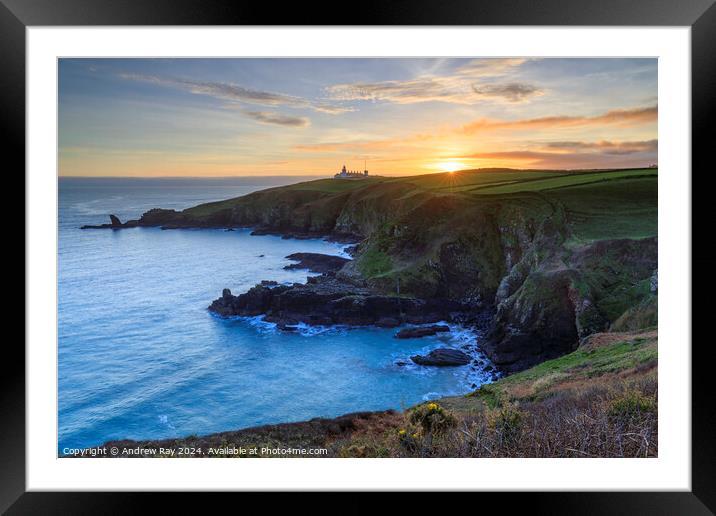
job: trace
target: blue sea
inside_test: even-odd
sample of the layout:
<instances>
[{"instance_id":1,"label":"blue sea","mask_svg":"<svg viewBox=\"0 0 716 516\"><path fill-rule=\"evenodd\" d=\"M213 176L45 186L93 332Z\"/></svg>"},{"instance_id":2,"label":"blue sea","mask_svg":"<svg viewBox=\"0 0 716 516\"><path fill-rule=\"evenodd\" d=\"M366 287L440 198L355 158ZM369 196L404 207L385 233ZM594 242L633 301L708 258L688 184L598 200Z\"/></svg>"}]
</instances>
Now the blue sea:
<instances>
[{"instance_id":1,"label":"blue sea","mask_svg":"<svg viewBox=\"0 0 716 516\"><path fill-rule=\"evenodd\" d=\"M330 327L303 327L297 333L283 333L259 317L223 319L211 314L206 307L228 287L237 295L262 280L303 283L310 274L303 270L285 270L286 256L295 252L313 252L345 256L345 245L321 240L298 240L269 236L251 236L249 230L161 230L153 227L118 230L79 230L80 225L107 223L110 212L125 220L138 217L152 207L183 209L200 203L234 197L265 188L306 179L285 177L253 179L87 179L63 178L59 180L58 375L58 449L94 446L113 439L154 439L206 434L272 423L289 422L366 410L400 409L430 398L466 393L491 378L481 367L434 368L412 365L409 356L442 346L462 347L480 338L472 330L451 324L451 332L421 339L395 339L396 329ZM475 358L486 363L486 359L476 350Z\"/></svg>"}]
</instances>

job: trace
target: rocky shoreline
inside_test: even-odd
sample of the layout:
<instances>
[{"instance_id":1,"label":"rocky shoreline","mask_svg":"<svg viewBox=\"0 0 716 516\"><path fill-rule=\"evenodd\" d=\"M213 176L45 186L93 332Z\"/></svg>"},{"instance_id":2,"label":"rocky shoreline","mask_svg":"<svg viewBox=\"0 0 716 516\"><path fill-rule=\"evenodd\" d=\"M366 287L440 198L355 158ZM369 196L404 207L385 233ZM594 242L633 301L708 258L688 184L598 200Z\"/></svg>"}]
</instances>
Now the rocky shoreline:
<instances>
[{"instance_id":1,"label":"rocky shoreline","mask_svg":"<svg viewBox=\"0 0 716 516\"><path fill-rule=\"evenodd\" d=\"M222 296L211 303L207 310L221 317L245 317L262 316L265 322L274 323L280 331L289 332L299 331L299 323L314 326L373 326L391 329L410 324L394 334L397 339L422 338L450 332L449 325L434 323L446 321L467 324L476 329L479 325L482 335L488 328L488 317L475 317L475 306L446 299L424 299L383 295L363 282L347 280L345 275L338 274L351 259L315 253L295 253L285 257L298 262L283 267L287 269L305 269L322 275L308 278L307 282L282 285L270 280L264 280L244 293L234 296L229 289L224 289ZM409 360L418 365L433 367L450 367L470 365L473 370L485 372L494 380L500 375L493 365L478 359L475 354L481 351L476 341L458 348L440 347L422 355L411 356ZM403 366L407 363L403 361L395 365Z\"/></svg>"},{"instance_id":2,"label":"rocky shoreline","mask_svg":"<svg viewBox=\"0 0 716 516\"><path fill-rule=\"evenodd\" d=\"M284 285L260 284L237 296L227 289L208 308L219 316L262 316L290 332L296 324L398 327L403 324L432 324L442 321L463 321L491 314L482 350L502 372L513 373L571 352L586 335L607 329L645 326L657 319L656 292L647 286L657 267L657 238L617 238L567 244L574 229L562 204L535 193L494 202L475 203L466 197L419 193L403 206L410 185L371 186L355 194L294 190L290 188L270 189L231 200L205 204L182 211L152 208L138 219L122 222L112 215L110 223L82 228L118 229L138 227L251 229L253 235L279 235L283 238L320 238L341 243L361 243L345 248L352 262L299 255L287 268L304 268L323 274L302 284Z\"/></svg>"},{"instance_id":3,"label":"rocky shoreline","mask_svg":"<svg viewBox=\"0 0 716 516\"><path fill-rule=\"evenodd\" d=\"M405 324L425 324L443 321L459 321L469 317L470 306L447 299L422 299L381 295L369 287L348 283L331 274L310 278L306 284L297 283L286 285L259 284L239 295L233 295L229 289L224 289L221 297L213 301L208 308L212 312L223 317L264 315L266 321L288 326L304 323L310 325L321 325L374 326L392 328Z\"/></svg>"}]
</instances>

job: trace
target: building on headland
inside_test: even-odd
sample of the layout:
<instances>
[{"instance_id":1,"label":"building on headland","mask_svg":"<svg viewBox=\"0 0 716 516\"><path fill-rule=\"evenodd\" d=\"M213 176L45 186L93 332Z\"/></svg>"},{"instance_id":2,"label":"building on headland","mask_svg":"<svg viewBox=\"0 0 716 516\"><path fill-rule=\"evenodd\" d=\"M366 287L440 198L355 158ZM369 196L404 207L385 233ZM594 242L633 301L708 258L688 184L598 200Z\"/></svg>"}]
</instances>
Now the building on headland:
<instances>
[{"instance_id":1,"label":"building on headland","mask_svg":"<svg viewBox=\"0 0 716 516\"><path fill-rule=\"evenodd\" d=\"M348 171L344 164L340 172L335 174L334 177L336 179L360 179L367 178L369 173L366 167L363 172L357 171Z\"/></svg>"}]
</instances>

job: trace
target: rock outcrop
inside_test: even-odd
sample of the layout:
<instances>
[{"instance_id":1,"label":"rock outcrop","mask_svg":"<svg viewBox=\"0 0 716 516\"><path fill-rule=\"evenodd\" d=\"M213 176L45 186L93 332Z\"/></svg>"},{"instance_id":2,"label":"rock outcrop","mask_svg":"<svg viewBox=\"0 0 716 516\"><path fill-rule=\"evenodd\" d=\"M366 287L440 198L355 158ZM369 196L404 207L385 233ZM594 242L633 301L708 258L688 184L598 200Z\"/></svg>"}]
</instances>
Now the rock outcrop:
<instances>
[{"instance_id":1,"label":"rock outcrop","mask_svg":"<svg viewBox=\"0 0 716 516\"><path fill-rule=\"evenodd\" d=\"M543 256L538 261L533 251L525 254L524 260L515 265L502 282L496 298L497 310L492 328L483 346L484 351L499 368L508 372L519 371L546 360L558 357L576 349L580 340L593 333L607 330L611 325L620 328L636 329L655 322L654 272L657 262L657 238L648 238L639 240L625 239L603 240L571 250L543 242L536 248Z\"/></svg>"},{"instance_id":2,"label":"rock outcrop","mask_svg":"<svg viewBox=\"0 0 716 516\"><path fill-rule=\"evenodd\" d=\"M92 225L85 225L80 228L83 229L118 229L130 227L136 227L136 221L129 221L123 224L117 216L113 214L109 215L110 220L110 224Z\"/></svg>"},{"instance_id":3,"label":"rock outcrop","mask_svg":"<svg viewBox=\"0 0 716 516\"><path fill-rule=\"evenodd\" d=\"M494 327L483 345L484 351L500 369L510 372L522 370L540 362L574 351L578 344L578 336L575 321L575 309L570 293L570 287L573 277L572 271L532 272L518 290L498 306Z\"/></svg>"},{"instance_id":4,"label":"rock outcrop","mask_svg":"<svg viewBox=\"0 0 716 516\"><path fill-rule=\"evenodd\" d=\"M209 310L221 316L248 316L265 315L265 321L291 326L301 322L312 325L375 325L391 327L406 323L413 324L426 324L454 318L468 311L469 307L455 301L442 299L420 299L381 295L369 288L346 283L332 276L320 276L305 284L270 286L257 285L245 293L235 296L227 289L209 306Z\"/></svg>"},{"instance_id":5,"label":"rock outcrop","mask_svg":"<svg viewBox=\"0 0 716 516\"><path fill-rule=\"evenodd\" d=\"M316 253L294 253L285 257L298 263L288 264L283 268L289 270L298 269L305 269L315 273L334 273L341 269L350 260L339 256L328 255Z\"/></svg>"},{"instance_id":6,"label":"rock outcrop","mask_svg":"<svg viewBox=\"0 0 716 516\"><path fill-rule=\"evenodd\" d=\"M416 355L411 357L412 361L419 365L430 366L460 366L469 364L471 360L470 356L459 350L451 348L439 348L429 352L427 355Z\"/></svg>"},{"instance_id":7,"label":"rock outcrop","mask_svg":"<svg viewBox=\"0 0 716 516\"><path fill-rule=\"evenodd\" d=\"M427 327L408 328L403 329L396 333L395 338L401 339L414 338L422 338L422 337L435 335L438 333L451 331L447 325L432 325Z\"/></svg>"}]
</instances>

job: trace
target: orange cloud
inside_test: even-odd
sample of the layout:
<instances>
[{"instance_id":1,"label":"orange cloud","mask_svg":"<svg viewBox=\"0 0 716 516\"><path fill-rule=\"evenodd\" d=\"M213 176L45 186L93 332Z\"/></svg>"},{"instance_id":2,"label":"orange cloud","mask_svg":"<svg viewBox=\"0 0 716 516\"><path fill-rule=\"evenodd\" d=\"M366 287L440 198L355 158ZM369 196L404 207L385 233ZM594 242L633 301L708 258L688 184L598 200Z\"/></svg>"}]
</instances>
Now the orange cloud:
<instances>
[{"instance_id":1,"label":"orange cloud","mask_svg":"<svg viewBox=\"0 0 716 516\"><path fill-rule=\"evenodd\" d=\"M456 159L470 160L508 162L515 162L533 167L548 168L607 168L611 166L643 166L656 160L656 155L658 144L656 139L646 141L628 141L618 142L608 141L586 142L577 141L571 142L551 142L534 149L483 152L462 156Z\"/></svg>"},{"instance_id":2,"label":"orange cloud","mask_svg":"<svg viewBox=\"0 0 716 516\"><path fill-rule=\"evenodd\" d=\"M297 145L292 148L299 152L322 153L361 152L377 152L388 149L392 150L413 148L417 146L423 147L431 141L447 140L456 135L469 135L480 132L507 129L515 130L526 129L543 129L586 126L591 127L603 125L633 126L657 121L658 107L652 107L611 110L597 116L556 116L517 120L481 119L460 127L446 128L435 134L414 134L407 137L347 142L328 142ZM589 148L615 154L643 151L656 150L657 139L641 142L556 142L548 144L549 150L585 150Z\"/></svg>"},{"instance_id":3,"label":"orange cloud","mask_svg":"<svg viewBox=\"0 0 716 516\"><path fill-rule=\"evenodd\" d=\"M657 105L652 107L611 110L600 115L590 117L580 116L556 116L527 119L521 119L512 121L484 118L465 125L458 129L458 133L471 134L487 130L506 129L537 129L562 127L612 125L631 126L657 121L658 111Z\"/></svg>"},{"instance_id":4,"label":"orange cloud","mask_svg":"<svg viewBox=\"0 0 716 516\"><path fill-rule=\"evenodd\" d=\"M545 148L552 150L573 152L578 151L588 150L603 152L607 154L620 155L630 154L642 152L656 152L658 149L658 140L654 139L645 141L624 141L620 142L608 141L587 142L579 141L551 142L545 145Z\"/></svg>"}]
</instances>

